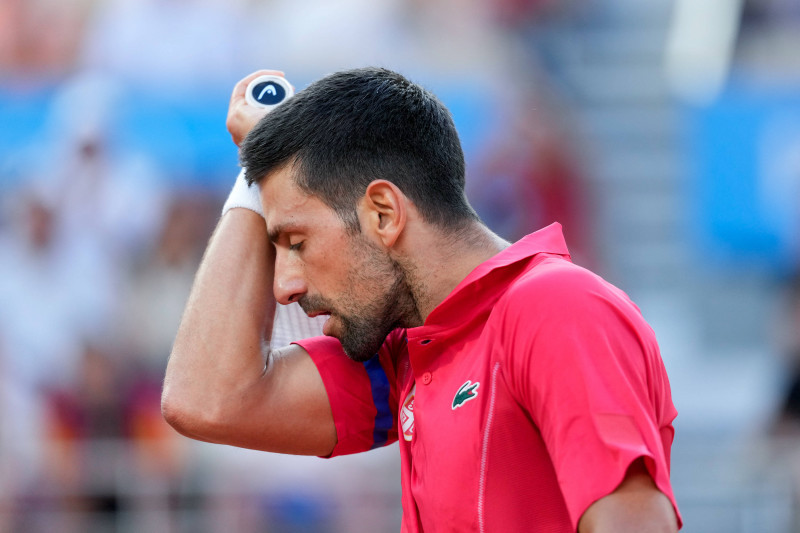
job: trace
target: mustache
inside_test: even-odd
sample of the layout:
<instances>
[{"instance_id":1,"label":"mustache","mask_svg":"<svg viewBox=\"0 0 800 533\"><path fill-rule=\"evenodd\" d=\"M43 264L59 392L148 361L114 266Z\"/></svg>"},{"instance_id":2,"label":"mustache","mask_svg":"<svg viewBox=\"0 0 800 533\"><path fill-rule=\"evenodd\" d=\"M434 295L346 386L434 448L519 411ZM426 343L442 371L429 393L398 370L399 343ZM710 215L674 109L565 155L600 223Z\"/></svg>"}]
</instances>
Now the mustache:
<instances>
[{"instance_id":1,"label":"mustache","mask_svg":"<svg viewBox=\"0 0 800 533\"><path fill-rule=\"evenodd\" d=\"M298 303L303 310L307 315L316 312L325 311L333 314L334 309L326 299L320 296L313 296L305 295L298 300Z\"/></svg>"}]
</instances>

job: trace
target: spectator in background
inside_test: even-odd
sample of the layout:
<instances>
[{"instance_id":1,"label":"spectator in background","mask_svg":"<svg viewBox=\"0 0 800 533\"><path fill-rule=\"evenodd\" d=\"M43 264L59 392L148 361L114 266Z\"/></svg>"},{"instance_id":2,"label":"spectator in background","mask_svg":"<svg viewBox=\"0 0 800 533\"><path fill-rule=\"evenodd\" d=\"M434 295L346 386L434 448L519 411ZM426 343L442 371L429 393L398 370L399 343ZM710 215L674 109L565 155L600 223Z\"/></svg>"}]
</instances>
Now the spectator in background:
<instances>
[{"instance_id":1,"label":"spectator in background","mask_svg":"<svg viewBox=\"0 0 800 533\"><path fill-rule=\"evenodd\" d=\"M54 208L58 211L60 230L66 238L83 240L111 259L122 272L128 260L140 253L157 233L165 207L165 181L153 159L149 156L124 144L119 137L126 92L118 81L101 75L82 73L64 83L57 92L51 107L45 136L50 146L41 148L41 153L46 155L38 168L45 190L52 195Z\"/></svg>"},{"instance_id":2,"label":"spectator in background","mask_svg":"<svg viewBox=\"0 0 800 533\"><path fill-rule=\"evenodd\" d=\"M584 265L592 261L586 220L590 218L586 198L586 184L582 169L583 161L575 147L577 146L567 115L552 96L547 94L546 80L541 80L535 92L529 84L521 83L508 91L513 95L505 99L499 111L504 114L504 120L499 121L498 131L487 137L491 140L473 155L473 163L468 169L468 195L476 210L491 228L504 238L514 241L525 235L529 227L539 227L553 221L560 221L568 230L574 256Z\"/></svg>"},{"instance_id":3,"label":"spectator in background","mask_svg":"<svg viewBox=\"0 0 800 533\"><path fill-rule=\"evenodd\" d=\"M88 0L53 1L49 0L5 0L0 3L0 71L5 72L60 74L68 72L73 66L77 49L81 40L86 19L95 2Z\"/></svg>"},{"instance_id":4,"label":"spectator in background","mask_svg":"<svg viewBox=\"0 0 800 533\"><path fill-rule=\"evenodd\" d=\"M122 334L129 352L136 354L135 358L143 371L152 374L159 389L166 362L194 276L197 265L202 255L207 236L218 216L218 207L214 197L195 195L173 195L169 202L162 226L150 249L140 256L133 265L132 274L122 302Z\"/></svg>"},{"instance_id":5,"label":"spectator in background","mask_svg":"<svg viewBox=\"0 0 800 533\"><path fill-rule=\"evenodd\" d=\"M119 475L124 471L129 455L115 447L117 439L123 438L126 421L123 408L126 388L118 367L118 360L95 343L86 343L80 355L74 380L61 386L49 388L44 396L46 403L46 442L44 466L31 490L19 528L25 530L89 531L103 520L113 520L121 508Z\"/></svg>"},{"instance_id":6,"label":"spectator in background","mask_svg":"<svg viewBox=\"0 0 800 533\"><path fill-rule=\"evenodd\" d=\"M114 290L108 262L78 241L64 240L59 232L57 212L38 190L27 190L20 193L12 222L0 239L0 337L0 366L2 370L0 392L0 413L3 423L0 445L4 480L12 482L14 491L33 486L45 468L47 404L44 393L48 389L71 386L77 375L84 339L111 326Z\"/></svg>"},{"instance_id":7,"label":"spectator in background","mask_svg":"<svg viewBox=\"0 0 800 533\"><path fill-rule=\"evenodd\" d=\"M110 327L115 303L112 267L95 250L79 241L65 239L59 232L57 211L41 192L27 190L20 194L18 209L7 234L1 236L3 253L0 257L0 336L4 339L6 376L12 376L18 385L26 385L35 393L41 386L74 378L74 364L81 349L82 339Z\"/></svg>"},{"instance_id":8,"label":"spectator in background","mask_svg":"<svg viewBox=\"0 0 800 533\"><path fill-rule=\"evenodd\" d=\"M20 189L11 192L17 199L3 203L8 221L0 235L0 346L3 387L0 406L3 422L0 455L14 486L9 491L25 491L59 487L57 477L79 493L93 488L81 485L95 473L80 472L88 478L70 478L69 470L60 473L50 468L53 449L63 449L64 434L74 438L76 454L87 453L83 443L96 438L122 436L119 426L125 422L116 406L100 409L107 396L95 394L105 368L112 391L124 401L124 391L113 388L123 361L117 353L102 353L95 349L97 340L118 335L121 297L133 259L151 239L160 222L163 196L158 174L151 162L116 143L117 125L113 111L120 109L115 86L104 79L80 77L61 87L48 116L48 128L41 144L30 151L35 157L27 166L28 175ZM64 466L79 466L67 461L55 461ZM156 392L153 412L158 408Z\"/></svg>"}]
</instances>

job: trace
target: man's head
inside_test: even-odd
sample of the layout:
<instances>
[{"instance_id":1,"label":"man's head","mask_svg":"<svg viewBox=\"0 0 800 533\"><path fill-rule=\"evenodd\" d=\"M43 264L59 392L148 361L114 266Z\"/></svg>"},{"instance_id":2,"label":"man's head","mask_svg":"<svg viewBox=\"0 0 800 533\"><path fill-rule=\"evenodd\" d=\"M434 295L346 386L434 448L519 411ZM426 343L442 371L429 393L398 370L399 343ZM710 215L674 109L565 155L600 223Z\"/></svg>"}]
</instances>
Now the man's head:
<instances>
[{"instance_id":1,"label":"man's head","mask_svg":"<svg viewBox=\"0 0 800 533\"><path fill-rule=\"evenodd\" d=\"M432 94L395 73L381 69L362 69L333 74L308 87L264 117L241 144L241 158L250 182L259 182L267 229L276 249L274 293L279 303L299 302L308 314L330 314L324 333L337 337L350 357L360 361L371 357L394 327L421 325L418 276L407 250L424 253L424 233L456 237L478 218L464 196L464 157L450 113Z\"/></svg>"},{"instance_id":2,"label":"man's head","mask_svg":"<svg viewBox=\"0 0 800 533\"><path fill-rule=\"evenodd\" d=\"M305 192L296 185L295 166L287 164L270 174L260 187L268 236L275 248L275 264L273 290L276 300L283 305L297 301L309 316L330 315L322 332L339 339L347 355L358 361L369 359L377 352L389 332L397 327L422 324L414 292L407 275L407 269L392 254L393 240L406 226L407 215L393 186L384 181L374 182L369 188L368 198L359 210L359 230L351 231L338 214L318 197Z\"/></svg>"},{"instance_id":3,"label":"man's head","mask_svg":"<svg viewBox=\"0 0 800 533\"><path fill-rule=\"evenodd\" d=\"M465 175L464 158L459 139L449 111L433 94L396 73L381 68L366 68L335 73L312 84L263 118L242 143L241 158L249 182L258 182L271 172L286 164L294 164L296 184L308 193L317 196L340 216L351 230L358 230L356 206L371 181L383 179L395 184L413 203L424 220L443 229L454 229L478 218L464 195Z\"/></svg>"}]
</instances>

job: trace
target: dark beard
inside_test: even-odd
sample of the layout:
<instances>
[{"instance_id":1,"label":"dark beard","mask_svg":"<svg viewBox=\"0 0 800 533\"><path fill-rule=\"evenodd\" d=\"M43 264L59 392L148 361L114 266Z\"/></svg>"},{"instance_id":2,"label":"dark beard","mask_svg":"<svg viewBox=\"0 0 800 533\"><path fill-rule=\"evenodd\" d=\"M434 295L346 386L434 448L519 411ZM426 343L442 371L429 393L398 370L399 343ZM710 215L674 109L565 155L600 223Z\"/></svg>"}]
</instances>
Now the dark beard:
<instances>
[{"instance_id":1,"label":"dark beard","mask_svg":"<svg viewBox=\"0 0 800 533\"><path fill-rule=\"evenodd\" d=\"M312 311L327 310L341 322L341 333L339 339L345 353L349 358L357 362L364 362L370 359L376 354L391 331L420 321L418 308L404 270L394 261L376 254L373 247L372 253L363 265L363 269L351 279L353 287L373 291L372 298L358 309L356 302L341 302L340 306L334 307L332 302L320 296L305 296L298 302L307 313ZM379 286L375 288L376 272L383 273L380 277L392 280L390 288L381 291ZM373 274L373 278L366 275Z\"/></svg>"},{"instance_id":2,"label":"dark beard","mask_svg":"<svg viewBox=\"0 0 800 533\"><path fill-rule=\"evenodd\" d=\"M358 362L364 362L372 358L379 350L388 335L396 328L405 326L419 314L411 291L402 272L398 272L390 289L370 302L367 306L356 314L339 315L342 325L342 332L340 340L345 354L351 359Z\"/></svg>"}]
</instances>

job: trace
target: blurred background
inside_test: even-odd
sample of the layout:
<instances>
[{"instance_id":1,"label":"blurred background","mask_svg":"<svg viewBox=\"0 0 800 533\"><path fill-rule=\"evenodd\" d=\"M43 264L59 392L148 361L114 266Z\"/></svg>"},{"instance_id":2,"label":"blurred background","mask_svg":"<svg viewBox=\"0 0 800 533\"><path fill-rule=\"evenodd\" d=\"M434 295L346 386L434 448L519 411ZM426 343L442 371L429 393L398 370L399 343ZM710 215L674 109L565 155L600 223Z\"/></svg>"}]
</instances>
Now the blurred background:
<instances>
[{"instance_id":1,"label":"blurred background","mask_svg":"<svg viewBox=\"0 0 800 533\"><path fill-rule=\"evenodd\" d=\"M454 113L468 159L468 195L487 224L510 240L556 220L562 223L575 260L617 284L637 302L659 337L678 412L671 476L688 532L800 532L800 54L800 4L794 0L27 0L0 0L0 532L221 532L397 532L400 519L397 448L331 460L272 455L192 442L175 434L160 418L159 397L165 363L195 269L237 170L237 152L223 125L234 83L256 68L281 68L298 89L338 69L376 64L398 70L437 93Z\"/></svg>"}]
</instances>

